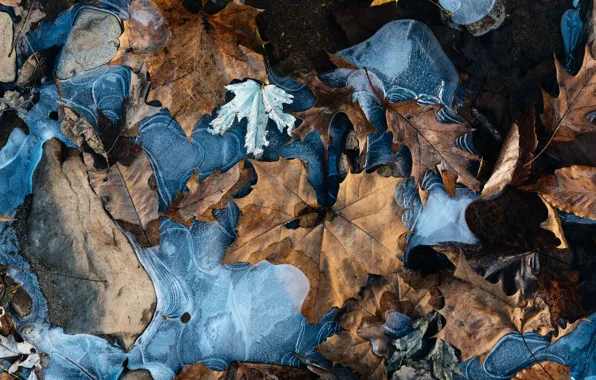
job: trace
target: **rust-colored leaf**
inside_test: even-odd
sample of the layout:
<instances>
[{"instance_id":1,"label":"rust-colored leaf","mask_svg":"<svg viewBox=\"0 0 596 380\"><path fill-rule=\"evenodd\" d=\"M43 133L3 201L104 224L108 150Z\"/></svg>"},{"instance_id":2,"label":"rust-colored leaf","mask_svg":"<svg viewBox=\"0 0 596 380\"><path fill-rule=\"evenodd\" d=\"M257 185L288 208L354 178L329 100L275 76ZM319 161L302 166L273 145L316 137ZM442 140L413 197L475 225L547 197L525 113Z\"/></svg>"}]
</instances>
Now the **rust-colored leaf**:
<instances>
[{"instance_id":1,"label":"rust-colored leaf","mask_svg":"<svg viewBox=\"0 0 596 380\"><path fill-rule=\"evenodd\" d=\"M330 87L326 85L318 78L317 74L313 71L299 79L300 82L308 86L312 91L316 98L315 106L305 111L291 113L293 116L302 119L302 123L294 129L294 133L303 137L311 131L316 130L320 135L325 145L329 145L329 127L332 119L337 113L342 112L346 114L352 123L362 150L368 132L375 132L374 128L369 121L358 103L352 101L353 91L351 87L347 86L339 88Z\"/></svg>"},{"instance_id":2,"label":"rust-colored leaf","mask_svg":"<svg viewBox=\"0 0 596 380\"><path fill-rule=\"evenodd\" d=\"M0 222L8 222L16 220L16 219L13 218L8 216L0 215Z\"/></svg>"},{"instance_id":3,"label":"rust-colored leaf","mask_svg":"<svg viewBox=\"0 0 596 380\"><path fill-rule=\"evenodd\" d=\"M554 174L540 178L535 185L524 186L523 190L535 191L541 195L544 199L557 209L585 218L596 219L596 168L584 166L572 166L556 170Z\"/></svg>"},{"instance_id":4,"label":"rust-colored leaf","mask_svg":"<svg viewBox=\"0 0 596 380\"><path fill-rule=\"evenodd\" d=\"M412 174L420 186L427 171L435 171L439 164L457 176L457 181L475 191L480 191L480 182L468 171L467 166L473 161L480 159L476 156L459 148L456 143L457 138L473 131L467 124L450 124L442 123L437 120L437 113L440 109L441 105L421 106L417 105L416 100L410 100L401 103L391 104L387 110L387 121L389 129L393 132L393 142L405 145L409 148L412 156Z\"/></svg>"},{"instance_id":5,"label":"rust-colored leaf","mask_svg":"<svg viewBox=\"0 0 596 380\"><path fill-rule=\"evenodd\" d=\"M571 367L551 362L542 362L536 364L517 373L513 379L520 380L571 380Z\"/></svg>"},{"instance_id":6,"label":"rust-colored leaf","mask_svg":"<svg viewBox=\"0 0 596 380\"><path fill-rule=\"evenodd\" d=\"M270 163L252 161L258 176L258 181L249 195L235 201L241 209L237 238L229 248L224 259L224 263L233 263L243 261L254 263L264 259L277 263L293 264L302 270L310 281L310 289L302 308L303 313L309 321L316 322L334 306L342 306L347 299L355 297L365 284L368 274L386 275L397 271L401 266L398 257L401 252L398 247L398 237L407 230L400 221L404 211L397 206L393 196L396 187L403 179L385 178L373 173L349 174L341 185L336 202L330 209L318 207L316 195L307 180L306 166L301 160L283 160Z\"/></svg>"},{"instance_id":7,"label":"rust-colored leaf","mask_svg":"<svg viewBox=\"0 0 596 380\"><path fill-rule=\"evenodd\" d=\"M159 100L163 106L168 108L188 134L202 115L211 113L213 109L224 104L225 86L235 79L252 78L267 82L267 74L263 56L254 51L261 49L263 43L258 34L256 22L256 16L260 13L258 9L233 2L214 15L209 15L205 13L193 14L185 10L181 1L165 0L154 1L165 18L171 31L171 37L166 44L152 55L138 55L132 58L145 62L152 81L148 100Z\"/></svg>"}]
</instances>

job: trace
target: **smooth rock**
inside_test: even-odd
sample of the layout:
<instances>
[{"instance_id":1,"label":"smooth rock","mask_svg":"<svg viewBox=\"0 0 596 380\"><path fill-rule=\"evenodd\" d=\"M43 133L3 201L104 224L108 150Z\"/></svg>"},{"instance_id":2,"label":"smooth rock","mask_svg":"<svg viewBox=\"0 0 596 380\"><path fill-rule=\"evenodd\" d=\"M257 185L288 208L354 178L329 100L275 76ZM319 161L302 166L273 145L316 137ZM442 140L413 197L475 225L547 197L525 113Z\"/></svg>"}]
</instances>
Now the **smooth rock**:
<instances>
[{"instance_id":1,"label":"smooth rock","mask_svg":"<svg viewBox=\"0 0 596 380\"><path fill-rule=\"evenodd\" d=\"M59 56L56 68L56 76L60 79L67 79L75 75L80 72L98 67L111 61L115 55L119 46L119 42L118 38L122 32L122 27L117 17L110 13L97 9L85 8L80 11L75 20L72 28L64 46Z\"/></svg>"},{"instance_id":2,"label":"smooth rock","mask_svg":"<svg viewBox=\"0 0 596 380\"><path fill-rule=\"evenodd\" d=\"M0 82L8 83L13 82L16 78L16 51L11 54L12 48L14 31L13 30L13 22L11 16L5 12L0 12Z\"/></svg>"},{"instance_id":3,"label":"smooth rock","mask_svg":"<svg viewBox=\"0 0 596 380\"><path fill-rule=\"evenodd\" d=\"M86 333L112 336L129 347L145 329L152 317L156 302L156 297L152 282L138 261L132 248L127 239L107 215L100 200L90 187L86 171L78 150L67 150L58 140L50 140L45 144L43 156L34 176L33 198L28 223L29 260L38 276L42 290L48 302L50 323L64 328L65 333Z\"/></svg>"}]
</instances>

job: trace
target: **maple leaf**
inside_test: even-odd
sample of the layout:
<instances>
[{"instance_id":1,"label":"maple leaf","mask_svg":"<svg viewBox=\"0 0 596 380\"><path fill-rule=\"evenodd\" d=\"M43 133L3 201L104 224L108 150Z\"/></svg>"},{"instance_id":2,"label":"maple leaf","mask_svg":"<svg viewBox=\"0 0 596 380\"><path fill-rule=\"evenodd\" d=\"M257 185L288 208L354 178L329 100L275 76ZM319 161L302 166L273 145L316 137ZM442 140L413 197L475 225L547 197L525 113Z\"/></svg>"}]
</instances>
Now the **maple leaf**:
<instances>
[{"instance_id":1,"label":"maple leaf","mask_svg":"<svg viewBox=\"0 0 596 380\"><path fill-rule=\"evenodd\" d=\"M309 87L316 97L316 102L314 106L307 110L299 112L293 112L293 115L303 120L302 123L294 129L294 133L302 138L312 130L316 130L319 134L326 147L329 143L329 129L331 121L337 113L342 112L346 114L352 123L362 149L362 145L365 141L368 133L376 131L367 118L361 107L354 98L354 89L352 85L348 85L344 87L336 88L325 85L318 77L315 71L313 71L308 74L300 78L299 81Z\"/></svg>"},{"instance_id":2,"label":"maple leaf","mask_svg":"<svg viewBox=\"0 0 596 380\"><path fill-rule=\"evenodd\" d=\"M251 153L258 157L263 154L263 147L268 146L267 133L267 125L269 119L275 122L280 132L287 128L290 136L294 126L295 118L283 112L283 104L292 104L293 96L287 93L280 87L273 85L261 85L251 79L244 82L226 86L227 89L235 94L234 98L223 106L217 111L217 117L211 121L211 134L222 134L229 130L237 118L239 122L246 117L248 121L245 144L248 153Z\"/></svg>"},{"instance_id":3,"label":"maple leaf","mask_svg":"<svg viewBox=\"0 0 596 380\"><path fill-rule=\"evenodd\" d=\"M134 58L145 62L152 81L148 100L159 100L163 106L168 108L188 134L202 115L207 114L224 103L225 97L225 86L235 79L255 78L266 83L267 77L264 58L254 51L261 48L263 43L258 34L255 18L261 11L251 7L233 2L214 15L209 15L203 12L192 14L184 9L182 2L167 0L159 0L155 2L163 14L171 30L171 37L166 44L152 55L138 55Z\"/></svg>"},{"instance_id":4,"label":"maple leaf","mask_svg":"<svg viewBox=\"0 0 596 380\"><path fill-rule=\"evenodd\" d=\"M593 146L596 136L596 129L593 122L596 105L594 101L594 89L596 85L596 61L593 56L590 46L586 44L582 66L575 76L569 74L563 65L555 59L559 94L556 98L551 96L543 90L544 111L540 116L543 124L551 136L551 140L547 144L543 150L548 149L560 159L570 164L585 165L596 165L596 157L593 149L588 148Z\"/></svg>"},{"instance_id":5,"label":"maple leaf","mask_svg":"<svg viewBox=\"0 0 596 380\"><path fill-rule=\"evenodd\" d=\"M186 185L189 191L182 191L178 193L177 197L173 202L169 204L166 216L170 219L188 226L192 225L192 218L200 218L204 220L211 218L210 211L222 208L238 189L246 184L252 177L252 171L244 167L244 165L239 163L227 171L222 173L218 172L214 173L201 182L199 178L197 171L190 177Z\"/></svg>"},{"instance_id":6,"label":"maple leaf","mask_svg":"<svg viewBox=\"0 0 596 380\"><path fill-rule=\"evenodd\" d=\"M394 197L396 186L404 179L384 178L374 173L348 174L339 191L336 203L330 208L318 207L316 200L316 193L307 181L306 166L301 160L282 160L270 163L251 161L259 178L249 195L236 201L242 212L238 226L238 237L226 252L224 263L247 261L253 264L265 259L275 263L288 263L300 268L310 281L310 289L302 308L303 313L309 321L317 321L334 306L341 306L348 299L356 296L364 284L369 273L383 275L395 272L401 265L397 256L400 252L397 242L398 237L407 230L400 221L404 211L397 206Z\"/></svg>"},{"instance_id":7,"label":"maple leaf","mask_svg":"<svg viewBox=\"0 0 596 380\"><path fill-rule=\"evenodd\" d=\"M480 191L480 182L467 170L467 166L473 161L480 159L476 156L463 150L456 145L457 138L473 131L468 125L461 123L448 124L439 122L436 117L438 112L442 106L438 105L419 106L416 100L410 100L390 105L386 112L388 127L393 133L393 142L405 145L409 148L412 156L412 174L420 186L427 171L435 171L440 164L441 172L446 170L452 173L458 181L474 191Z\"/></svg>"},{"instance_id":8,"label":"maple leaf","mask_svg":"<svg viewBox=\"0 0 596 380\"><path fill-rule=\"evenodd\" d=\"M546 201L558 209L577 215L584 218L596 219L596 168L585 166L573 166L559 169L552 174L539 179L536 184L526 186L522 188L523 190L534 191L538 192Z\"/></svg>"}]
</instances>

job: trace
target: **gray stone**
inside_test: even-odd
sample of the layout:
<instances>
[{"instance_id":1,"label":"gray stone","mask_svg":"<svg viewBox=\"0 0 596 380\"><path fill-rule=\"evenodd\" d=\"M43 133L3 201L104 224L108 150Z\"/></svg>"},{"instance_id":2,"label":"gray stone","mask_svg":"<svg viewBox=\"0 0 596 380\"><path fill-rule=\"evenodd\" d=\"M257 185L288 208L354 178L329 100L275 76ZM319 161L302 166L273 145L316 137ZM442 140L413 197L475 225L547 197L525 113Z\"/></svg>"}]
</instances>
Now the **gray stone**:
<instances>
[{"instance_id":1,"label":"gray stone","mask_svg":"<svg viewBox=\"0 0 596 380\"><path fill-rule=\"evenodd\" d=\"M13 39L14 31L12 18L7 12L0 12L0 82L8 83L13 82L16 78L16 52L12 52Z\"/></svg>"},{"instance_id":2,"label":"gray stone","mask_svg":"<svg viewBox=\"0 0 596 380\"><path fill-rule=\"evenodd\" d=\"M119 45L118 37L122 34L122 27L118 18L110 13L96 9L85 8L79 12L64 46L60 54L56 68L56 74L59 79L67 79L83 71L96 68L111 61L117 52Z\"/></svg>"},{"instance_id":3,"label":"gray stone","mask_svg":"<svg viewBox=\"0 0 596 380\"><path fill-rule=\"evenodd\" d=\"M64 328L66 333L86 333L110 336L129 347L144 330L152 318L156 302L156 297L152 282L138 261L135 254L126 237L107 215L100 200L90 187L85 167L78 151L69 149L56 140L50 140L45 145L42 159L35 173L31 209L28 219L28 258L40 281L41 289L48 301L50 323Z\"/></svg>"},{"instance_id":4,"label":"gray stone","mask_svg":"<svg viewBox=\"0 0 596 380\"><path fill-rule=\"evenodd\" d=\"M119 378L119 380L153 380L153 378L148 370L142 369L138 369L140 370L125 370Z\"/></svg>"}]
</instances>

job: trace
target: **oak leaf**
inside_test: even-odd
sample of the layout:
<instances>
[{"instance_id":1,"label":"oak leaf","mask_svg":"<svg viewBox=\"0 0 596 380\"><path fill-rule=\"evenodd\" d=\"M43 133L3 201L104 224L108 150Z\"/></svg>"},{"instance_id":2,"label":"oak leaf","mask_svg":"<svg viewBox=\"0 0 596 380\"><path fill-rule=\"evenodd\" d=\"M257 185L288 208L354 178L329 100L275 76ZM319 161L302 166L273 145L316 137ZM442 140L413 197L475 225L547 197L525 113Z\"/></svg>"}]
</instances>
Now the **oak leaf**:
<instances>
[{"instance_id":1,"label":"oak leaf","mask_svg":"<svg viewBox=\"0 0 596 380\"><path fill-rule=\"evenodd\" d=\"M466 135L474 130L464 123L442 123L437 120L437 114L441 107L440 105L419 106L414 99L398 103L390 104L386 112L388 127L393 133L393 143L402 144L408 147L412 156L412 174L420 186L427 171L435 171L439 165L457 176L457 181L475 191L480 191L480 182L468 171L467 166L473 161L479 160L478 157L458 147L456 143L457 138Z\"/></svg>"},{"instance_id":2,"label":"oak leaf","mask_svg":"<svg viewBox=\"0 0 596 380\"><path fill-rule=\"evenodd\" d=\"M542 362L536 364L517 373L513 380L571 380L571 367L552 362Z\"/></svg>"},{"instance_id":3,"label":"oak leaf","mask_svg":"<svg viewBox=\"0 0 596 380\"><path fill-rule=\"evenodd\" d=\"M294 133L303 138L307 134L313 130L317 130L326 147L330 142L329 139L329 129L331 121L337 113L342 112L346 114L352 123L360 144L361 151L368 132L375 132L375 129L369 121L361 107L354 98L354 90L350 85L337 88L328 86L322 82L314 71L301 77L299 81L309 87L316 97L316 102L314 106L306 111L294 112L293 115L301 119L302 123L294 129Z\"/></svg>"},{"instance_id":4,"label":"oak leaf","mask_svg":"<svg viewBox=\"0 0 596 380\"><path fill-rule=\"evenodd\" d=\"M544 111L540 116L543 124L552 139L545 148L562 160L569 164L582 165L596 165L596 157L593 149L588 148L596 141L596 129L593 122L596 110L596 104L594 100L594 90L596 86L596 60L593 56L589 45L586 45L582 66L575 76L568 73L564 66L555 59L559 94L556 98L543 91Z\"/></svg>"},{"instance_id":5,"label":"oak leaf","mask_svg":"<svg viewBox=\"0 0 596 380\"><path fill-rule=\"evenodd\" d=\"M181 2L169 0L156 0L157 4L165 18L171 31L171 37L166 44L152 55L136 57L144 61L152 80L148 100L159 100L163 106L168 108L188 134L202 115L211 113L213 109L223 104L225 99L225 86L235 79L251 78L266 82L267 74L263 56L254 51L261 49L263 43L258 34L256 22L256 17L261 11L255 8L233 2L214 15L208 15L202 11L197 14L193 14L185 10Z\"/></svg>"},{"instance_id":6,"label":"oak leaf","mask_svg":"<svg viewBox=\"0 0 596 380\"><path fill-rule=\"evenodd\" d=\"M404 179L384 178L374 173L348 174L339 191L336 203L330 208L318 207L316 200L316 193L307 181L306 166L301 160L282 160L270 163L251 161L258 175L257 182L248 196L235 200L241 210L237 238L227 251L223 263L247 261L253 264L265 259L275 264L286 263L294 265L304 272L310 282L310 289L302 308L303 313L309 321L316 322L334 306L342 306L346 300L356 296L366 281L368 274L386 275L397 271L401 266L397 255L401 253L397 243L398 237L407 230L400 221L404 211L398 207L394 197L396 186Z\"/></svg>"},{"instance_id":7,"label":"oak leaf","mask_svg":"<svg viewBox=\"0 0 596 380\"><path fill-rule=\"evenodd\" d=\"M252 178L252 171L244 167L241 162L225 172L215 172L201 182L197 172L193 173L186 184L188 191L180 191L174 201L169 204L166 216L170 219L191 227L193 218L207 219L211 218L210 211L216 209L222 208L229 199L231 199L235 192Z\"/></svg>"},{"instance_id":8,"label":"oak leaf","mask_svg":"<svg viewBox=\"0 0 596 380\"><path fill-rule=\"evenodd\" d=\"M213 371L203 364L188 365L182 368L173 380L244 380L279 379L298 380L314 378L316 377L307 370L301 368L261 363L237 362L232 362L225 371Z\"/></svg>"},{"instance_id":9,"label":"oak leaf","mask_svg":"<svg viewBox=\"0 0 596 380\"><path fill-rule=\"evenodd\" d=\"M515 317L522 311L517 310L521 305L519 293L508 297L503 291L500 283L492 284L474 272L461 252L456 270L452 277L442 281L439 289L444 299L444 306L437 310L446 320L446 325L435 337L444 340L460 350L463 360L489 352L500 338L516 329Z\"/></svg>"},{"instance_id":10,"label":"oak leaf","mask_svg":"<svg viewBox=\"0 0 596 380\"><path fill-rule=\"evenodd\" d=\"M546 176L539 179L536 184L530 185L523 187L524 190L535 191L539 194L549 203L557 209L585 218L596 219L596 168L585 166L572 166L556 170L553 175Z\"/></svg>"}]
</instances>

